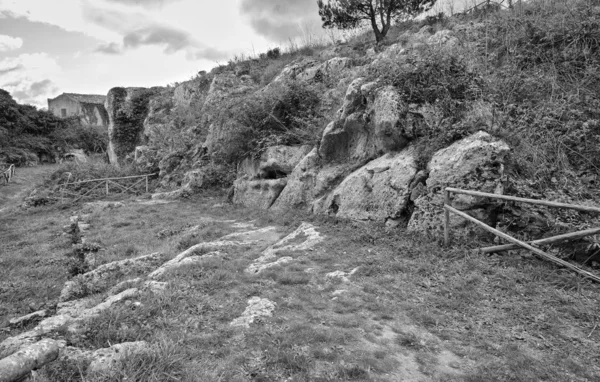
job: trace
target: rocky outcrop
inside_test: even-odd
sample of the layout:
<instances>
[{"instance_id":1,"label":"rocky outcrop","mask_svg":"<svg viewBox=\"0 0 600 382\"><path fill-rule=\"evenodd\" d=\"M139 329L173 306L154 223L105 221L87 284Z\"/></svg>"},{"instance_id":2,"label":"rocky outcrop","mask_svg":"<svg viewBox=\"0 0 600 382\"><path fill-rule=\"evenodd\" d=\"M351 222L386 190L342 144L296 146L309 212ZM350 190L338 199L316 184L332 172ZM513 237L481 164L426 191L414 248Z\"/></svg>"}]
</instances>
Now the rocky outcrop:
<instances>
[{"instance_id":1,"label":"rocky outcrop","mask_svg":"<svg viewBox=\"0 0 600 382\"><path fill-rule=\"evenodd\" d=\"M59 301L64 302L90 294L98 293L107 290L113 280L117 277L134 273L139 273L152 270L164 262L164 255L160 253L153 253L155 254L146 255L131 259L127 259L113 262L102 265L91 271L77 276L71 280L66 282L64 287L61 293Z\"/></svg>"},{"instance_id":2,"label":"rocky outcrop","mask_svg":"<svg viewBox=\"0 0 600 382\"><path fill-rule=\"evenodd\" d=\"M118 166L128 154L132 153L142 140L142 135L144 128L144 121L148 113L150 98L158 93L161 88L124 88L118 87L110 90L108 93L105 106L109 116L109 125L108 130L109 140L108 153L111 164Z\"/></svg>"},{"instance_id":3,"label":"rocky outcrop","mask_svg":"<svg viewBox=\"0 0 600 382\"><path fill-rule=\"evenodd\" d=\"M273 80L273 83L281 82L287 79L294 79L302 81L317 81L322 82L329 78L332 78L338 76L346 69L351 68L353 64L353 59L346 57L335 57L323 62L312 59L304 59L294 63L284 68L280 74Z\"/></svg>"},{"instance_id":4,"label":"rocky outcrop","mask_svg":"<svg viewBox=\"0 0 600 382\"><path fill-rule=\"evenodd\" d=\"M258 318L264 317L268 317L272 316L274 311L276 307L276 303L264 298L262 298L255 296L248 300L248 305L240 317L237 318L229 324L234 327L238 327L249 328L252 323Z\"/></svg>"},{"instance_id":5,"label":"rocky outcrop","mask_svg":"<svg viewBox=\"0 0 600 382\"><path fill-rule=\"evenodd\" d=\"M405 213L411 193L410 186L417 172L413 150L406 150L398 154L387 154L370 162L345 178L343 182L321 201L316 201L312 210L316 213L325 213L334 214L340 217L359 220L367 220L382 221L399 218Z\"/></svg>"},{"instance_id":6,"label":"rocky outcrop","mask_svg":"<svg viewBox=\"0 0 600 382\"><path fill-rule=\"evenodd\" d=\"M404 105L397 91L392 86L382 86L375 82L368 82L362 78L358 78L349 85L337 118L325 128L318 147L303 158L289 176L287 184L277 200L273 204L273 208L279 209L303 207L318 213L339 213L350 218L378 219L401 214L404 209L397 206L406 204L406 199L403 195L409 193L408 186L417 171L411 155L394 156L406 147L415 134L411 125L407 124L408 105ZM389 205L374 208L380 197L394 195L396 207ZM373 176L377 168L387 167L392 170L384 175ZM402 179L403 185L395 183L389 187L390 178ZM371 161L389 153L390 155L379 161L366 165ZM375 191L370 190L370 181L375 181ZM341 212L339 202L344 204ZM368 199L359 202L364 196ZM389 191L396 187L398 191Z\"/></svg>"},{"instance_id":7,"label":"rocky outcrop","mask_svg":"<svg viewBox=\"0 0 600 382\"><path fill-rule=\"evenodd\" d=\"M59 346L56 341L49 339L45 339L18 351L10 356L0 360L0 381L4 382L21 381L29 376L32 370L36 370L53 361L59 356Z\"/></svg>"},{"instance_id":8,"label":"rocky outcrop","mask_svg":"<svg viewBox=\"0 0 600 382\"><path fill-rule=\"evenodd\" d=\"M247 158L238 164L238 173L237 178L234 184L234 203L256 208L269 209L286 185L288 176L302 159L310 150L310 146L274 146L266 150L259 159Z\"/></svg>"},{"instance_id":9,"label":"rocky outcrop","mask_svg":"<svg viewBox=\"0 0 600 382\"><path fill-rule=\"evenodd\" d=\"M62 350L60 359L64 361L69 361L79 363L85 363L89 365L86 371L88 374L99 373L106 373L114 370L118 363L127 357L134 355L151 351L151 347L146 341L138 341L134 342L127 342L114 345L108 348L99 349L92 351L88 351L68 346Z\"/></svg>"},{"instance_id":10,"label":"rocky outcrop","mask_svg":"<svg viewBox=\"0 0 600 382\"><path fill-rule=\"evenodd\" d=\"M473 135L456 142L450 146L435 153L428 165L429 176L427 180L423 194L414 201L415 208L408 226L408 230L435 234L439 234L443 228L443 189L449 186L458 188L476 190L484 192L502 194L504 190L504 165L511 149L505 142L494 138L487 133L481 131ZM494 209L498 206L493 202L483 198L464 195L455 195L452 199L453 207L471 214L495 227ZM464 218L452 217L453 226L458 227L465 224Z\"/></svg>"},{"instance_id":11,"label":"rocky outcrop","mask_svg":"<svg viewBox=\"0 0 600 382\"><path fill-rule=\"evenodd\" d=\"M235 156L245 142L239 142L239 135L232 132L242 131L251 127L244 125L231 116L231 112L230 108L235 101L241 97L257 89L257 87L250 76L246 75L239 77L232 73L223 73L215 76L211 84L202 109L202 125L209 131L204 146L208 155L217 155L225 157Z\"/></svg>"}]
</instances>

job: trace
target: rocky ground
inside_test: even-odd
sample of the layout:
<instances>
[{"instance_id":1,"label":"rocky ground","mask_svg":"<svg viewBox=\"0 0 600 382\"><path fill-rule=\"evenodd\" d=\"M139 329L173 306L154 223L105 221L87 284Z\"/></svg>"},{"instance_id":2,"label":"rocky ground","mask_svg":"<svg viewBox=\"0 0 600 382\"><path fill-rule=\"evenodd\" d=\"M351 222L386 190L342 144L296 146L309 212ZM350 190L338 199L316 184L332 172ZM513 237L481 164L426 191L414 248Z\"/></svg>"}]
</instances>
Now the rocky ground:
<instances>
[{"instance_id":1,"label":"rocky ground","mask_svg":"<svg viewBox=\"0 0 600 382\"><path fill-rule=\"evenodd\" d=\"M45 207L3 215L2 259L2 311L0 352L3 357L36 342L58 358L34 373L36 381L157 380L373 380L388 381L560 380L593 381L600 377L598 365L598 286L528 256L475 256L464 246L445 248L424 237L388 227L284 212L273 214L227 205L222 199L206 197L189 201L127 200L120 202L100 202L63 209ZM25 232L30 223L35 230Z\"/></svg>"}]
</instances>

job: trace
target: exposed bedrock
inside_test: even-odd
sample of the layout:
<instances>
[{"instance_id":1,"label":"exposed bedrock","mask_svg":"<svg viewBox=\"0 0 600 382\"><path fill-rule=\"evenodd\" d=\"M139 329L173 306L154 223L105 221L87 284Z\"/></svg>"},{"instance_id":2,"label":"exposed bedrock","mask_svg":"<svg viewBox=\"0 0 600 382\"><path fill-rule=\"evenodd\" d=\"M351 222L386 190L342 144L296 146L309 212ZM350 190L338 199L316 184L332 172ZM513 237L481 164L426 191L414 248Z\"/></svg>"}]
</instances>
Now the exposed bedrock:
<instances>
[{"instance_id":1,"label":"exposed bedrock","mask_svg":"<svg viewBox=\"0 0 600 382\"><path fill-rule=\"evenodd\" d=\"M109 125L108 130L109 140L108 153L111 164L117 166L122 163L126 156L134 151L136 147L143 141L144 121L148 114L150 98L160 92L161 88L127 88L117 87L111 89L108 93L105 105L109 116Z\"/></svg>"},{"instance_id":2,"label":"exposed bedrock","mask_svg":"<svg viewBox=\"0 0 600 382\"><path fill-rule=\"evenodd\" d=\"M448 186L491 193L503 194L505 185L504 167L511 149L506 143L491 136L485 132L481 131L456 142L450 146L435 153L428 165L429 176L424 187L414 201L414 211L408 225L408 230L423 232L438 235L443 230L443 206L444 202L443 189ZM495 211L498 207L497 203L487 198L475 197L464 195L453 195L451 204L456 208L464 211L494 226L495 222ZM466 220L453 216L451 224L455 227L465 226Z\"/></svg>"},{"instance_id":3,"label":"exposed bedrock","mask_svg":"<svg viewBox=\"0 0 600 382\"><path fill-rule=\"evenodd\" d=\"M238 164L238 173L237 178L234 184L234 203L262 209L268 209L279 196L281 192L287 184L287 177L293 170L300 161L311 150L310 146L274 146L266 150L259 159L247 158Z\"/></svg>"}]
</instances>

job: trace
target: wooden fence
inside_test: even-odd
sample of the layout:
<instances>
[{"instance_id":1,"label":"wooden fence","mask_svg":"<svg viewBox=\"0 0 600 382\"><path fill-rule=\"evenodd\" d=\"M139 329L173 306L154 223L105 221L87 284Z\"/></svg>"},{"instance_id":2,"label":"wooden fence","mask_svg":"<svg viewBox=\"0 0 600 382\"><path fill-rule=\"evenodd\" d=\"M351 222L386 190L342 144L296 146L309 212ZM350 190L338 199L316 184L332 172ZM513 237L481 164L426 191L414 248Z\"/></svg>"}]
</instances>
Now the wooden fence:
<instances>
[{"instance_id":1,"label":"wooden fence","mask_svg":"<svg viewBox=\"0 0 600 382\"><path fill-rule=\"evenodd\" d=\"M86 180L75 182L69 182L70 176L61 188L61 199L66 200L66 196L75 197L74 203L85 197L96 197L110 194L111 192L116 193L124 193L128 192L137 193L143 190L147 193L149 192L149 177L159 175L155 173L136 176L108 178ZM133 184L126 184L132 180Z\"/></svg>"},{"instance_id":2,"label":"wooden fence","mask_svg":"<svg viewBox=\"0 0 600 382\"><path fill-rule=\"evenodd\" d=\"M451 193L491 198L510 201L541 205L550 207L571 209L583 212L594 213L600 214L600 208L547 201L515 197L511 196L493 194L476 191L451 188L446 188L444 208L445 212L444 221L444 241L447 246L450 242L450 213L455 214L472 222L482 228L511 243L512 244L483 248L478 251L484 253L489 253L518 248L527 249L542 258L558 265L572 270L587 278L600 283L600 276L594 274L547 253L534 246L535 245L557 243L581 238L600 233L600 228L595 228L577 232L565 234L534 241L527 243L517 239L488 225L465 213L456 209L451 206Z\"/></svg>"},{"instance_id":3,"label":"wooden fence","mask_svg":"<svg viewBox=\"0 0 600 382\"><path fill-rule=\"evenodd\" d=\"M5 184L8 184L12 179L15 175L15 166L16 165L12 164L8 167L8 169L3 172L2 175L3 179L5 180Z\"/></svg>"}]
</instances>

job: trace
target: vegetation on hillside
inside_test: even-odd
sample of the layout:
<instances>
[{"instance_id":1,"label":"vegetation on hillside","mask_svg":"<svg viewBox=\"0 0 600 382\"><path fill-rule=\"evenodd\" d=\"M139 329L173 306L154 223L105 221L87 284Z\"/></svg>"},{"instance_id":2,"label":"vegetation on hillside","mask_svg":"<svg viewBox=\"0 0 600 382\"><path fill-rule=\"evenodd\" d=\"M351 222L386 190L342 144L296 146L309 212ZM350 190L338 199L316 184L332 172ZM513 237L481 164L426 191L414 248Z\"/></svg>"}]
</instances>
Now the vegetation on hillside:
<instances>
[{"instance_id":1,"label":"vegetation on hillside","mask_svg":"<svg viewBox=\"0 0 600 382\"><path fill-rule=\"evenodd\" d=\"M409 19L414 17L430 9L435 4L436 0L327 0L327 4L322 0L318 0L319 14L323 22L323 28L355 29L367 22L371 27L378 43L384 39L395 21Z\"/></svg>"},{"instance_id":2,"label":"vegetation on hillside","mask_svg":"<svg viewBox=\"0 0 600 382\"><path fill-rule=\"evenodd\" d=\"M61 119L46 111L38 110L34 107L29 105L21 105L16 102L9 93L4 90L0 89L0 162L22 165L38 162L41 156L46 156L53 159L57 156L73 148L80 148L89 153L99 153L105 151L108 138L105 130L81 126L78 118Z\"/></svg>"}]
</instances>

